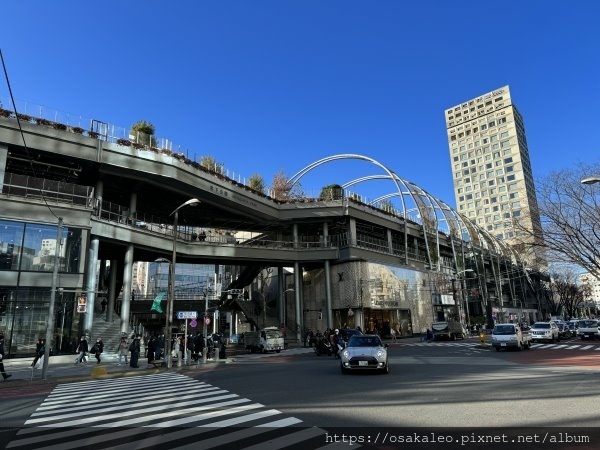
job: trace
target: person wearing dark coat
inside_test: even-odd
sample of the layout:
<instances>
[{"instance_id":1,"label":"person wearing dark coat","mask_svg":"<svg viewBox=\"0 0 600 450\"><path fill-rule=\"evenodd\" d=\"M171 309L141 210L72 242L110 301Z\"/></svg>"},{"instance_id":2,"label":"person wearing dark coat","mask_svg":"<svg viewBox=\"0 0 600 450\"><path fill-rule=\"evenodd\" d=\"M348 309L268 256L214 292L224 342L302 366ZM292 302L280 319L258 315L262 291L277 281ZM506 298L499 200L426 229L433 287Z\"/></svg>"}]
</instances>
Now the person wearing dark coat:
<instances>
[{"instance_id":1,"label":"person wearing dark coat","mask_svg":"<svg viewBox=\"0 0 600 450\"><path fill-rule=\"evenodd\" d=\"M92 348L92 352L97 360L97 364L100 364L101 360L100 356L103 351L103 346L104 346L103 342L101 338L97 338L96 342Z\"/></svg>"},{"instance_id":2,"label":"person wearing dark coat","mask_svg":"<svg viewBox=\"0 0 600 450\"><path fill-rule=\"evenodd\" d=\"M34 359L31 365L31 367L35 367L41 357L44 356L45 352L45 339L41 338L37 340L39 341L36 345L36 351Z\"/></svg>"},{"instance_id":3,"label":"person wearing dark coat","mask_svg":"<svg viewBox=\"0 0 600 450\"><path fill-rule=\"evenodd\" d=\"M157 344L158 344L156 336L151 336L148 342L147 349L147 354L148 364L150 364L156 359L156 355L157 349L158 351Z\"/></svg>"},{"instance_id":4,"label":"person wearing dark coat","mask_svg":"<svg viewBox=\"0 0 600 450\"><path fill-rule=\"evenodd\" d=\"M4 335L0 333L0 373L1 373L4 380L6 380L12 376L13 375L5 373L4 362L3 364L5 352L4 347Z\"/></svg>"},{"instance_id":5,"label":"person wearing dark coat","mask_svg":"<svg viewBox=\"0 0 600 450\"><path fill-rule=\"evenodd\" d=\"M79 355L75 361L75 365L81 363L85 364L87 363L86 359L87 353L89 349L88 343L85 337L86 336L81 336L79 344L76 350L79 354Z\"/></svg>"},{"instance_id":6,"label":"person wearing dark coat","mask_svg":"<svg viewBox=\"0 0 600 450\"><path fill-rule=\"evenodd\" d=\"M129 349L131 353L130 363L130 367L134 368L138 368L138 361L141 347L140 346L140 336L138 335L136 336L135 336L130 345Z\"/></svg>"}]
</instances>

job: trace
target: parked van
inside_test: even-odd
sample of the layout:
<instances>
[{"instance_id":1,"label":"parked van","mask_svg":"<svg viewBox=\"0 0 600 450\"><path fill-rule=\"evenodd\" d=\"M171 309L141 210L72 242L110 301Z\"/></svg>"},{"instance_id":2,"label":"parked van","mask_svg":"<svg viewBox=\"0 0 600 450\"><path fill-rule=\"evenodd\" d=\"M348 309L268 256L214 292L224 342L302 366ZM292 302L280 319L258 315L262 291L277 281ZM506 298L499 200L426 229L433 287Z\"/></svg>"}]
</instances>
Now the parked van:
<instances>
[{"instance_id":1,"label":"parked van","mask_svg":"<svg viewBox=\"0 0 600 450\"><path fill-rule=\"evenodd\" d=\"M442 322L436 322L432 323L432 329L434 340L439 340L443 339L456 340L457 338L464 339L465 337L465 331L463 327L460 323L453 320L449 320Z\"/></svg>"},{"instance_id":2,"label":"parked van","mask_svg":"<svg viewBox=\"0 0 600 450\"><path fill-rule=\"evenodd\" d=\"M284 338L282 337L280 329L276 327L267 327L260 331L252 331L244 333L243 337L245 346L248 351L253 352L257 351L262 353L274 351L278 353L284 349Z\"/></svg>"}]
</instances>

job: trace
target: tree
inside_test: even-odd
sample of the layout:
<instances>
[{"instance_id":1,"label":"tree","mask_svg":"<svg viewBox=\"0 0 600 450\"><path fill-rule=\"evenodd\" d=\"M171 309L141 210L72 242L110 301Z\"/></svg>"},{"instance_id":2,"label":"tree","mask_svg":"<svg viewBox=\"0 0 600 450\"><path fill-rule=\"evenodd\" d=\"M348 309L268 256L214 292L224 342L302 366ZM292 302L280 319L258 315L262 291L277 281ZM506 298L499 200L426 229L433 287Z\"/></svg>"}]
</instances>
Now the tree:
<instances>
[{"instance_id":1,"label":"tree","mask_svg":"<svg viewBox=\"0 0 600 450\"><path fill-rule=\"evenodd\" d=\"M200 160L200 165L208 170L222 174L224 171L224 166L222 163L218 163L214 157L210 155L205 155L207 156L202 156Z\"/></svg>"},{"instance_id":2,"label":"tree","mask_svg":"<svg viewBox=\"0 0 600 450\"><path fill-rule=\"evenodd\" d=\"M559 271L552 273L552 282L550 286L552 293L552 303L554 304L552 310L553 315L557 315L561 314L568 317L577 317L577 312L583 305L585 299L589 292L589 285L579 285L577 282L577 276L572 268L564 267Z\"/></svg>"},{"instance_id":3,"label":"tree","mask_svg":"<svg viewBox=\"0 0 600 450\"><path fill-rule=\"evenodd\" d=\"M521 235L537 238L534 243L529 243L524 245L539 247L545 250L549 261L570 264L574 264L583 268L596 277L600 277L600 190L598 186L580 184L585 176L600 174L600 164L594 165L581 165L575 169L567 169L552 173L538 183L537 198L543 234L541 239L531 227L524 226L516 221L515 226Z\"/></svg>"},{"instance_id":4,"label":"tree","mask_svg":"<svg viewBox=\"0 0 600 450\"><path fill-rule=\"evenodd\" d=\"M278 200L289 200L303 198L304 194L299 183L295 183L292 185L289 181L289 179L281 169L277 174L274 175L272 185L271 187L272 197Z\"/></svg>"},{"instance_id":5,"label":"tree","mask_svg":"<svg viewBox=\"0 0 600 450\"><path fill-rule=\"evenodd\" d=\"M337 184L330 184L332 185L324 186L321 190L321 194L320 192L319 200L331 201L334 200L339 200L343 198L343 189L341 185Z\"/></svg>"},{"instance_id":6,"label":"tree","mask_svg":"<svg viewBox=\"0 0 600 450\"><path fill-rule=\"evenodd\" d=\"M130 133L134 138L135 142L146 145L151 146L155 146L155 140L154 136L155 132L155 128L153 124L147 121L139 121L132 125Z\"/></svg>"},{"instance_id":7,"label":"tree","mask_svg":"<svg viewBox=\"0 0 600 450\"><path fill-rule=\"evenodd\" d=\"M252 189L259 192L264 194L265 192L265 188L264 179L258 174L253 174L248 180L248 186Z\"/></svg>"}]
</instances>

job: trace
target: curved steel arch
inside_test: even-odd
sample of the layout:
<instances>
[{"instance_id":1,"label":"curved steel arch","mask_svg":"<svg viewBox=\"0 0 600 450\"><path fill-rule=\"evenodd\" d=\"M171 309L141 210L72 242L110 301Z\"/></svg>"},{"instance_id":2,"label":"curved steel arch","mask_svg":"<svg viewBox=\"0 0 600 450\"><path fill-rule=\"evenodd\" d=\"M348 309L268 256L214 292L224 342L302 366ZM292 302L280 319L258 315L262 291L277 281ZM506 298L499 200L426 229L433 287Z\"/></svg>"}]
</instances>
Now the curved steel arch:
<instances>
[{"instance_id":1,"label":"curved steel arch","mask_svg":"<svg viewBox=\"0 0 600 450\"><path fill-rule=\"evenodd\" d=\"M352 186L368 181L377 180L390 180L394 183L396 191L379 197L368 204L372 205L393 197L398 197L402 205L402 216L406 222L408 213L417 209L422 220L416 221L422 228L429 263L429 267L433 269L432 255L428 240L427 228L434 224L434 231L436 235L437 261L437 269L440 270L440 255L439 232L444 231L440 227L440 222L445 222L450 240L455 266L459 267L458 255L454 243L454 237L457 236L469 245L476 244L482 251L486 250L490 256L494 253L498 256L510 257L513 262L520 261L518 255L508 244L501 242L484 229L475 224L441 200L433 196L416 184L402 178L383 164L376 160L367 156L358 154L339 154L323 158L312 163L305 167L288 179L288 186L291 187L312 170L322 165L339 160L361 160L375 165L383 170L386 174L377 174L360 177L343 184L341 188L345 190ZM405 258L408 263L408 246L407 231L405 226ZM406 205L405 196L409 197L415 206L409 210ZM462 252L462 259L464 264L464 248Z\"/></svg>"},{"instance_id":2,"label":"curved steel arch","mask_svg":"<svg viewBox=\"0 0 600 450\"><path fill-rule=\"evenodd\" d=\"M355 154L340 154L327 157L314 162L302 169L288 180L289 188L299 181L302 177L315 168L326 163L338 160L351 159L365 161L375 165L385 171L395 185L396 189L400 196L403 206L403 217L406 222L406 208L399 183L400 180L406 188L406 182L399 177L385 165L374 159L363 155ZM421 225L423 228L429 267L432 267L431 254L426 236L426 231L424 225ZM408 263L408 234L405 226L405 262ZM417 206L418 204L409 189L407 189L409 194Z\"/></svg>"}]
</instances>

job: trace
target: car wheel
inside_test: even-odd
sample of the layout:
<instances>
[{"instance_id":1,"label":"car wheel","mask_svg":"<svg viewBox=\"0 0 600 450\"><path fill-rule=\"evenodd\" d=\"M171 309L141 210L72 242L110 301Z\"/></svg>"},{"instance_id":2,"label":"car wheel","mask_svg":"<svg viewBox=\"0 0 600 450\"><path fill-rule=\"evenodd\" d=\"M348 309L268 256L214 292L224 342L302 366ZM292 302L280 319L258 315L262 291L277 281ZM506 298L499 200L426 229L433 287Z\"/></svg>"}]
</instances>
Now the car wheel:
<instances>
[{"instance_id":1,"label":"car wheel","mask_svg":"<svg viewBox=\"0 0 600 450\"><path fill-rule=\"evenodd\" d=\"M385 366L382 370L382 373L385 374L389 374L390 371L388 362L386 360L386 364Z\"/></svg>"},{"instance_id":2,"label":"car wheel","mask_svg":"<svg viewBox=\"0 0 600 450\"><path fill-rule=\"evenodd\" d=\"M500 347L496 346L495 345L495 349L498 353L500 351Z\"/></svg>"},{"instance_id":3,"label":"car wheel","mask_svg":"<svg viewBox=\"0 0 600 450\"><path fill-rule=\"evenodd\" d=\"M349 371L345 368L344 368L342 364L340 364L341 373L343 374L347 374L348 372Z\"/></svg>"}]
</instances>

